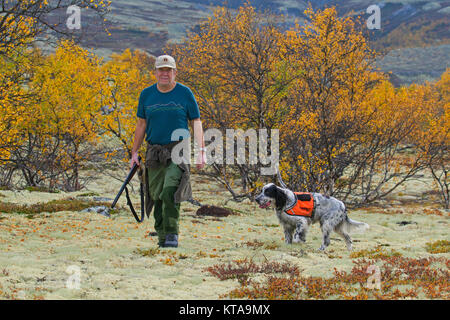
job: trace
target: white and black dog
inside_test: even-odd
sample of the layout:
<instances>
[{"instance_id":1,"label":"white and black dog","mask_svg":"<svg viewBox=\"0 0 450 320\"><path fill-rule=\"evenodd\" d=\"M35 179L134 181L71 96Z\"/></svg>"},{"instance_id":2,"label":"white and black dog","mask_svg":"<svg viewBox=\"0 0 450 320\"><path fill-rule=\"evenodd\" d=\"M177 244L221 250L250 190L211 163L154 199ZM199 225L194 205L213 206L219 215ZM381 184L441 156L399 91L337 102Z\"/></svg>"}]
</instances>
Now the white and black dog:
<instances>
[{"instance_id":1,"label":"white and black dog","mask_svg":"<svg viewBox=\"0 0 450 320\"><path fill-rule=\"evenodd\" d=\"M296 205L297 201L301 201L296 194L287 188L282 188L270 183L263 187L262 191L255 199L261 208L267 208L272 204L275 208L277 216L284 230L285 240L288 244L302 242L306 242L306 235L308 228L311 224L319 221L323 235L323 239L322 244L319 250L324 251L330 243L330 233L334 231L344 238L348 250L352 251L352 240L349 234L351 232L363 232L369 228L368 224L356 221L348 218L346 209L343 202L333 197L328 197L318 193L310 193L313 198L314 207L310 217L287 214L287 211Z\"/></svg>"}]
</instances>

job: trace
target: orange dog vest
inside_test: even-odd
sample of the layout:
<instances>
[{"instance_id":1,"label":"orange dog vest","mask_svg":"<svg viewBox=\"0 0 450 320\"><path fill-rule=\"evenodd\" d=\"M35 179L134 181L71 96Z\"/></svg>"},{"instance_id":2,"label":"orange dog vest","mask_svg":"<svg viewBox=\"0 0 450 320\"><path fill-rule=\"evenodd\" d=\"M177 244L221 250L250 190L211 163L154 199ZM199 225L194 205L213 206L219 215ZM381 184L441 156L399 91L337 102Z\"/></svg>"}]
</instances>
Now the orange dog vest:
<instances>
[{"instance_id":1,"label":"orange dog vest","mask_svg":"<svg viewBox=\"0 0 450 320\"><path fill-rule=\"evenodd\" d=\"M314 201L313 197L311 193L299 192L294 192L297 198L297 201L293 208L290 209L285 211L287 214L297 216L302 216L311 217L314 207Z\"/></svg>"}]
</instances>

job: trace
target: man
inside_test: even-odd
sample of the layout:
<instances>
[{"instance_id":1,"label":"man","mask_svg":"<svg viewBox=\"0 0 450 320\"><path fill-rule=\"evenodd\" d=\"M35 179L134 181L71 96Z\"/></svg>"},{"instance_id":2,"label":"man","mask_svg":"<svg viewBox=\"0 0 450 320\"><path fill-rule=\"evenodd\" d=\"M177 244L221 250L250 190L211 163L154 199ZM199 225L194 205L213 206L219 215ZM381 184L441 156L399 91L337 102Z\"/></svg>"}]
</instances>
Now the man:
<instances>
[{"instance_id":1,"label":"man","mask_svg":"<svg viewBox=\"0 0 450 320\"><path fill-rule=\"evenodd\" d=\"M172 133L178 129L184 129L189 133L188 122L193 129L195 139L200 150L196 162L198 170L205 166L205 151L202 125L198 106L192 91L187 87L175 81L177 70L174 58L168 55L163 55L156 58L155 65L155 74L157 83L143 90L140 95L137 114L138 118L132 150L132 158L130 162L130 168L136 162L139 166L138 151L145 137L147 142L146 165L146 194L149 198L150 206L146 206L147 216L154 205L155 229L158 235L158 243L160 247L178 247L178 223L180 212L180 202L187 200L192 196L189 177L189 166L183 163L175 165L170 156L173 147L178 144L179 136L172 142Z\"/></svg>"}]
</instances>

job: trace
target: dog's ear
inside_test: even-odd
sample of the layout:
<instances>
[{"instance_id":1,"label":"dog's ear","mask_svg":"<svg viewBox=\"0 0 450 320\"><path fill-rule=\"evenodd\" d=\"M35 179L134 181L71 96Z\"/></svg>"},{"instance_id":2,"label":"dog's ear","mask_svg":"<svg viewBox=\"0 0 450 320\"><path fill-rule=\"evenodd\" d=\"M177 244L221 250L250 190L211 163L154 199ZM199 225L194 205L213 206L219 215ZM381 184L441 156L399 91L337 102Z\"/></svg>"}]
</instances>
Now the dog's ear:
<instances>
[{"instance_id":1,"label":"dog's ear","mask_svg":"<svg viewBox=\"0 0 450 320\"><path fill-rule=\"evenodd\" d=\"M264 193L266 196L271 198L275 200L275 205L277 210L281 210L285 205L287 201L287 197L285 193L280 190L276 185L273 184L271 185L265 189Z\"/></svg>"},{"instance_id":2,"label":"dog's ear","mask_svg":"<svg viewBox=\"0 0 450 320\"><path fill-rule=\"evenodd\" d=\"M276 188L275 199L275 205L277 210L282 210L285 206L287 201L287 197L285 193L283 192L278 188Z\"/></svg>"}]
</instances>

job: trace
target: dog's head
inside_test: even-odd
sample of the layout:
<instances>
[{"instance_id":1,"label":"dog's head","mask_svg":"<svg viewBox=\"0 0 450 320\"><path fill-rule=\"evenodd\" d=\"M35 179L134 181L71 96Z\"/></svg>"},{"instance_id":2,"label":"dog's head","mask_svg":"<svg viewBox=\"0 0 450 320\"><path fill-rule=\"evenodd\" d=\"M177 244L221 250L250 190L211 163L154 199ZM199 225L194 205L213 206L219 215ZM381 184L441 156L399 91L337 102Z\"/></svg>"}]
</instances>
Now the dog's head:
<instances>
[{"instance_id":1,"label":"dog's head","mask_svg":"<svg viewBox=\"0 0 450 320\"><path fill-rule=\"evenodd\" d=\"M259 204L260 208L266 208L273 204L277 210L281 210L286 204L287 198L286 194L283 189L279 187L272 183L268 183L270 184L265 185L262 190L260 194L255 197L255 201Z\"/></svg>"}]
</instances>

